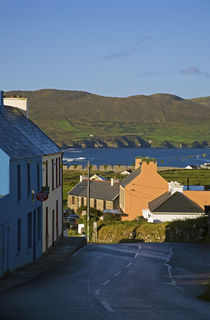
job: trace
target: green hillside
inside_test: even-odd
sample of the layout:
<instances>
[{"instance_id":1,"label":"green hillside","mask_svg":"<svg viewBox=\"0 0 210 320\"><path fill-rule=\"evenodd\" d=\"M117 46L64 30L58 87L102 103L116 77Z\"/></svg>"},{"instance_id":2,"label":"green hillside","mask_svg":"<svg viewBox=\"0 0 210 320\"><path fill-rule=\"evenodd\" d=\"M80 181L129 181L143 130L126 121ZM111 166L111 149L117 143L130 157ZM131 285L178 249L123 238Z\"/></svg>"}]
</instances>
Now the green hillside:
<instances>
[{"instance_id":1,"label":"green hillside","mask_svg":"<svg viewBox=\"0 0 210 320\"><path fill-rule=\"evenodd\" d=\"M44 89L35 91L12 91L4 93L7 96L16 95L20 95L29 99L30 107L30 118L55 141L60 145L91 147L105 146L122 147L151 147L163 146L168 147L180 147L184 146L197 147L204 147L210 145L210 97L186 100L176 96L167 94L156 94L149 96L140 95L123 98L119 98L105 97L85 92L65 90Z\"/></svg>"}]
</instances>

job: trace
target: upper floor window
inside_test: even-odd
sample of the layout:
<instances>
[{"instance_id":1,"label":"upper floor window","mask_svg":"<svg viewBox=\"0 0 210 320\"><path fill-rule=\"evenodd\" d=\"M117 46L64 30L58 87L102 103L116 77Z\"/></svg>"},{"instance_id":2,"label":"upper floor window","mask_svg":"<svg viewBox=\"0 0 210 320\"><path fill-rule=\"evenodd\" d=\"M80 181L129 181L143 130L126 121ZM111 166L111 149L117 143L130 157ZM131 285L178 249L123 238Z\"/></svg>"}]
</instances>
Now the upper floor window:
<instances>
[{"instance_id":1,"label":"upper floor window","mask_svg":"<svg viewBox=\"0 0 210 320\"><path fill-rule=\"evenodd\" d=\"M40 189L40 166L38 162L37 164L37 191L41 190Z\"/></svg>"},{"instance_id":2,"label":"upper floor window","mask_svg":"<svg viewBox=\"0 0 210 320\"><path fill-rule=\"evenodd\" d=\"M52 159L52 190L54 190L54 159Z\"/></svg>"},{"instance_id":3,"label":"upper floor window","mask_svg":"<svg viewBox=\"0 0 210 320\"><path fill-rule=\"evenodd\" d=\"M31 193L31 173L30 170L31 172L30 167L30 163L27 163L27 196L29 197Z\"/></svg>"},{"instance_id":4,"label":"upper floor window","mask_svg":"<svg viewBox=\"0 0 210 320\"><path fill-rule=\"evenodd\" d=\"M56 189L58 186L58 158L56 158Z\"/></svg>"},{"instance_id":5,"label":"upper floor window","mask_svg":"<svg viewBox=\"0 0 210 320\"><path fill-rule=\"evenodd\" d=\"M46 166L45 174L45 178L46 186L48 186L48 162L47 159L45 163L46 163L45 168Z\"/></svg>"},{"instance_id":6,"label":"upper floor window","mask_svg":"<svg viewBox=\"0 0 210 320\"><path fill-rule=\"evenodd\" d=\"M19 164L17 167L17 200L20 201L21 199L21 167Z\"/></svg>"},{"instance_id":7,"label":"upper floor window","mask_svg":"<svg viewBox=\"0 0 210 320\"><path fill-rule=\"evenodd\" d=\"M59 157L59 169L58 167L59 173L59 187L61 184L61 157Z\"/></svg>"}]
</instances>

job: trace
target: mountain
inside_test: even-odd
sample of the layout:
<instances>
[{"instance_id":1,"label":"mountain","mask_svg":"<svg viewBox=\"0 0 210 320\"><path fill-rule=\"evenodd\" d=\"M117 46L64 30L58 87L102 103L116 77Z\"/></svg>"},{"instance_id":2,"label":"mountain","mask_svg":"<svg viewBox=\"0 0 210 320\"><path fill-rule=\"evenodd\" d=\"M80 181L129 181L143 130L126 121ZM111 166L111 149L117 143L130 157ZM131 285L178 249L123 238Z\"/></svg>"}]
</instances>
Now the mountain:
<instances>
[{"instance_id":1,"label":"mountain","mask_svg":"<svg viewBox=\"0 0 210 320\"><path fill-rule=\"evenodd\" d=\"M30 109L30 117L44 132L61 146L88 147L187 147L205 147L210 146L210 97L186 100L174 95L166 94L156 94L148 96L143 95L139 95L122 98L107 97L80 91L46 89L34 91L9 91L4 93L8 96L20 95L29 99Z\"/></svg>"}]
</instances>

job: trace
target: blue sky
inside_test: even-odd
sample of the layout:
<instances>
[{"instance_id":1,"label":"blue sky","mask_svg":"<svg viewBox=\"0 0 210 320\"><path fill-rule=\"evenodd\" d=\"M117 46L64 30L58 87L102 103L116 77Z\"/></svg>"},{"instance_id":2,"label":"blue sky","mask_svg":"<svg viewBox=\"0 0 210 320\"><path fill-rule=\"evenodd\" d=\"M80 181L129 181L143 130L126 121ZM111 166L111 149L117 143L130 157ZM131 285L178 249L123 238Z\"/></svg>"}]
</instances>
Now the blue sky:
<instances>
[{"instance_id":1,"label":"blue sky","mask_svg":"<svg viewBox=\"0 0 210 320\"><path fill-rule=\"evenodd\" d=\"M210 0L41 0L0 0L0 26L1 46L0 86L1 90L34 90L46 88L77 90L82 90L106 96L127 96L139 94L149 95L160 92L174 94L186 98L205 96L210 96Z\"/></svg>"}]
</instances>

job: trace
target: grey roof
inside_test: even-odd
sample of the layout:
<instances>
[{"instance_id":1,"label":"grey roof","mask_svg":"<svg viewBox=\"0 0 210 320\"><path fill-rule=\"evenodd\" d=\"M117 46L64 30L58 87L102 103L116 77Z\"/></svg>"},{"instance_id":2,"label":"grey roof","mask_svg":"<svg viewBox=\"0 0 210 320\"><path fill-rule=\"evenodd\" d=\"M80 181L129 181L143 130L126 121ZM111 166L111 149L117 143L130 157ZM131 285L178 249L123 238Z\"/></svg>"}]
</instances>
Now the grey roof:
<instances>
[{"instance_id":1,"label":"grey roof","mask_svg":"<svg viewBox=\"0 0 210 320\"><path fill-rule=\"evenodd\" d=\"M179 213L203 213L204 211L201 207L182 193L180 192L176 192L172 194L169 192L167 192L150 202L148 204L150 211L154 213L159 212L164 213L162 212Z\"/></svg>"},{"instance_id":2,"label":"grey roof","mask_svg":"<svg viewBox=\"0 0 210 320\"><path fill-rule=\"evenodd\" d=\"M23 159L38 156L46 155L61 152L61 149L42 131L31 121L25 117L17 108L12 107L4 106L4 111L2 114L0 111L0 148L12 158L17 159Z\"/></svg>"},{"instance_id":3,"label":"grey roof","mask_svg":"<svg viewBox=\"0 0 210 320\"><path fill-rule=\"evenodd\" d=\"M138 168L133 172L121 181L120 185L124 188L134 179L141 173L141 169L140 167Z\"/></svg>"},{"instance_id":4,"label":"grey roof","mask_svg":"<svg viewBox=\"0 0 210 320\"><path fill-rule=\"evenodd\" d=\"M115 199L119 194L119 183L115 183L112 187L110 182L106 181L90 181L90 197L96 199L107 200L111 201ZM82 197L87 197L87 179L83 181L78 183L69 193L69 195L81 196Z\"/></svg>"}]
</instances>

